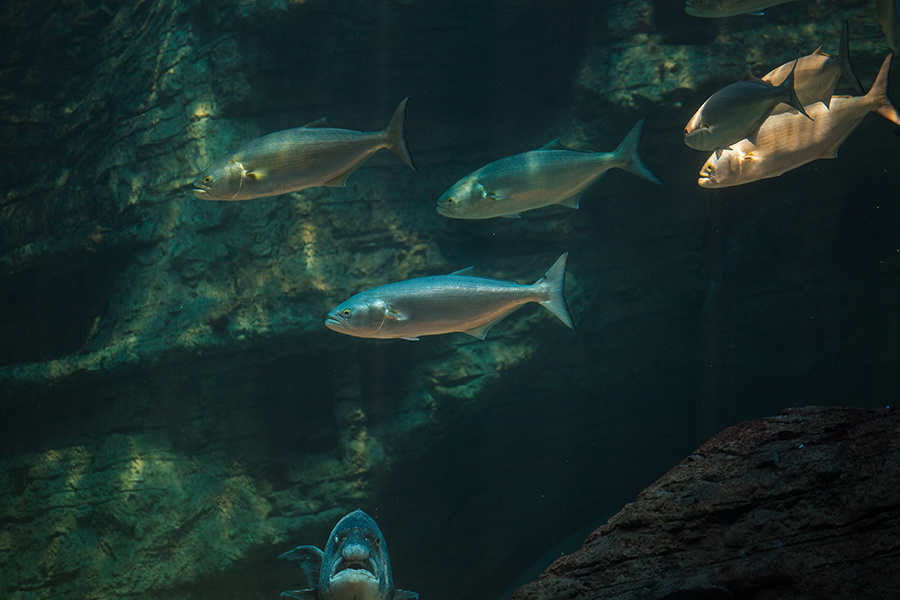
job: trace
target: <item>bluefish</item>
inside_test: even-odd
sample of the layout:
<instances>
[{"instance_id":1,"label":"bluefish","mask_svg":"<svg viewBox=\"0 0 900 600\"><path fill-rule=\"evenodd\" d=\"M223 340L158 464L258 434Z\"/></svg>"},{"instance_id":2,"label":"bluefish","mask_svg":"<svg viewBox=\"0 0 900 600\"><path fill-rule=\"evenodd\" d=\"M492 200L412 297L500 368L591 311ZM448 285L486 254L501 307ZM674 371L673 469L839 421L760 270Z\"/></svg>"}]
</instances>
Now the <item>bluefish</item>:
<instances>
[{"instance_id":1,"label":"bluefish","mask_svg":"<svg viewBox=\"0 0 900 600\"><path fill-rule=\"evenodd\" d=\"M747 13L761 14L763 9L785 3L794 0L686 0L685 11L689 14L696 17L713 18L729 17Z\"/></svg>"},{"instance_id":2,"label":"bluefish","mask_svg":"<svg viewBox=\"0 0 900 600\"><path fill-rule=\"evenodd\" d=\"M570 328L575 329L566 304L563 290L567 257L565 252L540 280L530 285L478 276L471 267L446 275L415 278L378 287L357 294L339 305L328 313L325 325L332 330L352 336L368 338L400 338L417 341L419 336L463 332L482 340L495 324L528 302L536 302L544 306Z\"/></svg>"},{"instance_id":3,"label":"bluefish","mask_svg":"<svg viewBox=\"0 0 900 600\"><path fill-rule=\"evenodd\" d=\"M406 98L397 107L387 127L383 131L369 132L321 127L322 119L303 127L276 132L256 139L232 154L218 161L201 174L194 183L194 194L197 198L212 200L244 200L272 196L316 186L344 186L347 178L380 148L388 148L404 161L411 169L416 170L406 142L404 130Z\"/></svg>"},{"instance_id":4,"label":"bluefish","mask_svg":"<svg viewBox=\"0 0 900 600\"><path fill-rule=\"evenodd\" d=\"M796 113L788 112L770 117L762 126L755 146L743 141L726 150L721 156L711 155L701 170L698 181L700 187L713 188L728 187L777 176L814 160L822 158L835 158L841 144L856 128L869 112L875 112L900 126L900 115L890 101L887 92L891 54L883 62L875 82L865 96L833 96L830 110L822 104L815 104L808 107L814 120L809 120Z\"/></svg>"},{"instance_id":5,"label":"bluefish","mask_svg":"<svg viewBox=\"0 0 900 600\"><path fill-rule=\"evenodd\" d=\"M803 107L820 101L828 107L838 80L842 76L858 93L865 93L850 63L849 36L849 24L845 21L842 30L838 55L833 57L823 52L820 45L813 53L775 68L760 79L775 86L783 83L793 68L795 72L794 90ZM793 110L789 105L780 102L773 111L772 115Z\"/></svg>"},{"instance_id":6,"label":"bluefish","mask_svg":"<svg viewBox=\"0 0 900 600\"><path fill-rule=\"evenodd\" d=\"M777 105L782 102L788 104L804 115L808 117L796 94L794 88L794 67L781 85L777 86L758 80L744 80L728 85L710 96L696 112L685 128L685 143L690 147L698 150L713 151L720 155L723 149L746 138L754 144L759 128Z\"/></svg>"},{"instance_id":7,"label":"bluefish","mask_svg":"<svg viewBox=\"0 0 900 600\"><path fill-rule=\"evenodd\" d=\"M388 551L383 535L374 520L362 510L355 510L342 518L332 531L324 551L314 546L299 546L280 555L278 559L299 560L311 588L282 592L280 596L308 600L414 600L418 598L418 593L394 589L391 566Z\"/></svg>"},{"instance_id":8,"label":"bluefish","mask_svg":"<svg viewBox=\"0 0 900 600\"><path fill-rule=\"evenodd\" d=\"M462 178L447 190L437 201L437 212L443 216L462 219L483 219L495 217L519 217L521 212L555 204L576 208L584 191L602 177L611 168L621 168L657 184L662 183L644 163L638 154L643 122L642 118L613 152L593 152L566 148L556 140L541 149L510 156L491 163Z\"/></svg>"}]
</instances>

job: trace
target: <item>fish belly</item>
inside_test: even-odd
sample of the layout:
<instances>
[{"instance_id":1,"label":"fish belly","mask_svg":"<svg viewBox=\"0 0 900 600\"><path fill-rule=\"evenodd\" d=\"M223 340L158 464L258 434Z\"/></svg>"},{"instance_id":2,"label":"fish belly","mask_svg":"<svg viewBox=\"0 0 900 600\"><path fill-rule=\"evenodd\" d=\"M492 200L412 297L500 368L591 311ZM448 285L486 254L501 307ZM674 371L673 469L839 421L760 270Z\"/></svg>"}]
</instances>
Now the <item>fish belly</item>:
<instances>
[{"instance_id":1,"label":"fish belly","mask_svg":"<svg viewBox=\"0 0 900 600\"><path fill-rule=\"evenodd\" d=\"M485 210L495 216L509 215L564 202L571 198L576 198L617 164L612 153L585 154L568 151L540 150L518 156L516 161L484 174L478 180L488 193L492 193L495 198L485 203ZM567 158L565 154L584 155Z\"/></svg>"},{"instance_id":2,"label":"fish belly","mask_svg":"<svg viewBox=\"0 0 900 600\"><path fill-rule=\"evenodd\" d=\"M531 286L490 279L448 275L409 280L386 286L378 295L396 314L398 318L386 320L378 337L391 338L416 338L420 336L469 331L505 315L526 303L537 299Z\"/></svg>"},{"instance_id":3,"label":"fish belly","mask_svg":"<svg viewBox=\"0 0 900 600\"><path fill-rule=\"evenodd\" d=\"M777 176L817 159L834 157L839 146L860 123L871 107L864 97L838 97L833 99L831 109L819 104L806 108L813 120L795 112L788 112L770 117L760 129L756 147L745 141L738 145L736 150L752 155L752 160L744 160L741 173L741 182L747 182Z\"/></svg>"}]
</instances>

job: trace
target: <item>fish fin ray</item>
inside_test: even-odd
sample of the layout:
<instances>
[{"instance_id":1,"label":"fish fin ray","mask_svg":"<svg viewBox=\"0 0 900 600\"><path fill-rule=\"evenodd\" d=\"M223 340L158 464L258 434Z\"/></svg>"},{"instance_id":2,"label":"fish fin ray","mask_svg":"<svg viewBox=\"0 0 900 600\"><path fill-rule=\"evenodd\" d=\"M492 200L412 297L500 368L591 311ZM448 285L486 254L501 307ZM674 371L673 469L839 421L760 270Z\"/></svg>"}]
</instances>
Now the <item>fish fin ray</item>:
<instances>
[{"instance_id":1,"label":"fish fin ray","mask_svg":"<svg viewBox=\"0 0 900 600\"><path fill-rule=\"evenodd\" d=\"M307 128L326 127L326 122L327 120L325 116L320 118L301 126Z\"/></svg>"},{"instance_id":2,"label":"fish fin ray","mask_svg":"<svg viewBox=\"0 0 900 600\"><path fill-rule=\"evenodd\" d=\"M582 193L578 194L565 199L559 203L563 206L573 209L578 209L580 200Z\"/></svg>"},{"instance_id":3,"label":"fish fin ray","mask_svg":"<svg viewBox=\"0 0 900 600\"><path fill-rule=\"evenodd\" d=\"M484 340L488 332L492 327L515 311L521 308L522 304L519 304L510 309L497 317L488 322L468 330L462 332L474 337L483 340Z\"/></svg>"},{"instance_id":4,"label":"fish fin ray","mask_svg":"<svg viewBox=\"0 0 900 600\"><path fill-rule=\"evenodd\" d=\"M479 276L475 271L474 265L463 269L458 270L451 273L448 275L455 276L475 276L475 277Z\"/></svg>"},{"instance_id":5,"label":"fish fin ray","mask_svg":"<svg viewBox=\"0 0 900 600\"><path fill-rule=\"evenodd\" d=\"M418 171L409 149L405 133L406 106L410 97L406 97L398 105L385 131L388 143L387 147L414 171Z\"/></svg>"},{"instance_id":6,"label":"fish fin ray","mask_svg":"<svg viewBox=\"0 0 900 600\"><path fill-rule=\"evenodd\" d=\"M655 175L643 161L639 154L639 147L643 126L645 119L641 118L633 127L614 152L622 162L620 168L639 176L647 180L657 184L662 185L662 181Z\"/></svg>"},{"instance_id":7,"label":"fish fin ray","mask_svg":"<svg viewBox=\"0 0 900 600\"><path fill-rule=\"evenodd\" d=\"M393 597L392 600L418 600L419 596L417 592L408 591L399 589L394 589Z\"/></svg>"},{"instance_id":8,"label":"fish fin ray","mask_svg":"<svg viewBox=\"0 0 900 600\"><path fill-rule=\"evenodd\" d=\"M557 138L541 147L540 150L569 150L568 147L561 143L560 138Z\"/></svg>"},{"instance_id":9,"label":"fish fin ray","mask_svg":"<svg viewBox=\"0 0 900 600\"><path fill-rule=\"evenodd\" d=\"M550 297L545 300L538 302L546 308L564 323L568 328L575 329L574 323L568 308L564 294L565 274L568 252L560 256L557 260L547 271L543 277L533 285L539 288Z\"/></svg>"},{"instance_id":10,"label":"fish fin ray","mask_svg":"<svg viewBox=\"0 0 900 600\"><path fill-rule=\"evenodd\" d=\"M509 213L511 214L499 215L504 218L508 218L512 219L521 218L521 213Z\"/></svg>"},{"instance_id":11,"label":"fish fin ray","mask_svg":"<svg viewBox=\"0 0 900 600\"><path fill-rule=\"evenodd\" d=\"M409 341L419 341L421 340L417 337L403 337L402 339Z\"/></svg>"},{"instance_id":12,"label":"fish fin ray","mask_svg":"<svg viewBox=\"0 0 900 600\"><path fill-rule=\"evenodd\" d=\"M322 186L335 187L345 187L347 178L357 170L361 165L365 161L361 161L359 164L355 165L346 171L340 174L334 178L322 184Z\"/></svg>"},{"instance_id":13,"label":"fish fin ray","mask_svg":"<svg viewBox=\"0 0 900 600\"><path fill-rule=\"evenodd\" d=\"M852 66L850 54L849 41L849 23L845 20L843 25L838 55L837 59L841 74L854 88L859 93L866 93Z\"/></svg>"},{"instance_id":14,"label":"fish fin ray","mask_svg":"<svg viewBox=\"0 0 900 600\"><path fill-rule=\"evenodd\" d=\"M300 600L317 600L317 592L316 588L309 588L311 589L293 590L288 590L281 592L280 597L294 598Z\"/></svg>"},{"instance_id":15,"label":"fish fin ray","mask_svg":"<svg viewBox=\"0 0 900 600\"><path fill-rule=\"evenodd\" d=\"M885 58L874 83L866 95L871 98L875 105L874 111L883 117L900 126L900 114L891 102L887 94L889 74L893 54L891 53Z\"/></svg>"},{"instance_id":16,"label":"fish fin ray","mask_svg":"<svg viewBox=\"0 0 900 600\"><path fill-rule=\"evenodd\" d=\"M291 550L281 554L276 558L290 560L298 560L307 578L308 583L314 588L318 585L323 561L324 555L322 550L314 546L304 545L306 546L298 546Z\"/></svg>"}]
</instances>

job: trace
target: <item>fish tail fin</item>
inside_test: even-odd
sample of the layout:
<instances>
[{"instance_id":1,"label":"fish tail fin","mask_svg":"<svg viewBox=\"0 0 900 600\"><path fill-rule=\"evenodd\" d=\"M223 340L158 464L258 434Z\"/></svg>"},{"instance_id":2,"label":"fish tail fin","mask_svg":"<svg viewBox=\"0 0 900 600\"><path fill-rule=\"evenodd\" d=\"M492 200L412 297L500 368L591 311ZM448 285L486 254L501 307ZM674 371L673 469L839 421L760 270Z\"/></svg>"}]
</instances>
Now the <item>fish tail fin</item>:
<instances>
[{"instance_id":1,"label":"fish tail fin","mask_svg":"<svg viewBox=\"0 0 900 600\"><path fill-rule=\"evenodd\" d=\"M662 181L655 175L643 161L639 154L639 146L642 134L642 128L645 120L643 117L634 125L632 129L619 145L614 152L621 161L620 168L639 176L647 180L657 184L662 185Z\"/></svg>"},{"instance_id":2,"label":"fish tail fin","mask_svg":"<svg viewBox=\"0 0 900 600\"><path fill-rule=\"evenodd\" d=\"M783 88L785 96L783 99L784 102L792 107L805 116L811 119L805 110L795 91L794 82L795 82L794 75L796 67L798 63L798 59L795 59L794 64L786 80L778 87Z\"/></svg>"},{"instance_id":3,"label":"fish tail fin","mask_svg":"<svg viewBox=\"0 0 900 600\"><path fill-rule=\"evenodd\" d=\"M403 99L397 107L385 131L387 138L387 147L412 169L418 171L410 153L406 139L405 130L406 107L409 97Z\"/></svg>"},{"instance_id":4,"label":"fish tail fin","mask_svg":"<svg viewBox=\"0 0 900 600\"><path fill-rule=\"evenodd\" d=\"M864 89L861 84L852 66L850 58L849 37L849 23L845 20L843 25L838 56L838 62L841 74L859 93L864 93Z\"/></svg>"},{"instance_id":5,"label":"fish tail fin","mask_svg":"<svg viewBox=\"0 0 900 600\"><path fill-rule=\"evenodd\" d=\"M874 104L873 111L900 126L900 114L891 102L887 94L889 79L889 73L893 54L891 52L884 60L875 81L866 95Z\"/></svg>"},{"instance_id":6,"label":"fish tail fin","mask_svg":"<svg viewBox=\"0 0 900 600\"><path fill-rule=\"evenodd\" d=\"M557 260L547 271L543 277L533 285L539 288L549 296L547 299L539 302L571 329L575 328L572 318L569 312L564 294L565 272L568 254L568 251L560 256Z\"/></svg>"}]
</instances>

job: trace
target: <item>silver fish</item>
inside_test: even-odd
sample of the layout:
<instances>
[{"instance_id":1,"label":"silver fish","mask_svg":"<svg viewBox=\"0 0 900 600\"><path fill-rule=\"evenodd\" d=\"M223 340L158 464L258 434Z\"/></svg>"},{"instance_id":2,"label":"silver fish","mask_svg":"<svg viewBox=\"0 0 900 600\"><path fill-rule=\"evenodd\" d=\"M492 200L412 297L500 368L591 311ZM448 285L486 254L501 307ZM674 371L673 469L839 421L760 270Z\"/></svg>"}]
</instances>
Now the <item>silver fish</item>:
<instances>
[{"instance_id":1,"label":"silver fish","mask_svg":"<svg viewBox=\"0 0 900 600\"><path fill-rule=\"evenodd\" d=\"M446 275L417 278L384 285L357 294L339 305L328 313L325 325L334 331L357 337L386 339L397 338L416 340L421 336L460 332L482 339L495 324L528 302L536 302L544 306L570 328L575 329L566 304L564 293L565 270L568 253L564 253L540 280L530 285L478 276L471 267Z\"/></svg>"},{"instance_id":2,"label":"silver fish","mask_svg":"<svg viewBox=\"0 0 900 600\"><path fill-rule=\"evenodd\" d=\"M381 148L388 148L404 161L411 169L416 170L405 139L404 128L407 97L398 106L386 129L378 132L370 132L320 127L321 119L306 126L277 132L256 139L232 154L215 163L200 175L194 183L193 193L198 198L212 200L243 200L272 196L316 186L344 186L346 178Z\"/></svg>"},{"instance_id":3,"label":"silver fish","mask_svg":"<svg viewBox=\"0 0 900 600\"><path fill-rule=\"evenodd\" d=\"M878 24L884 34L891 49L895 52L900 51L900 20L898 20L898 14L900 14L900 0L876 0L876 16Z\"/></svg>"},{"instance_id":4,"label":"silver fish","mask_svg":"<svg viewBox=\"0 0 900 600\"><path fill-rule=\"evenodd\" d=\"M841 144L856 128L868 112L875 112L900 126L900 115L887 97L888 76L892 55L888 55L882 65L875 82L865 96L833 96L830 110L821 103L807 107L814 120L810 120L795 113L789 112L770 117L760 129L756 147L745 140L726 150L721 156L711 155L701 170L698 183L701 187L710 188L730 187L777 176L814 160L822 158L835 158Z\"/></svg>"},{"instance_id":5,"label":"silver fish","mask_svg":"<svg viewBox=\"0 0 900 600\"><path fill-rule=\"evenodd\" d=\"M696 112L685 128L685 144L694 149L706 151L714 150L720 155L723 149L746 138L754 144L759 128L779 103L784 102L808 117L794 90L794 72L793 68L782 84L777 87L761 81L744 80L728 85L710 96Z\"/></svg>"},{"instance_id":6,"label":"silver fish","mask_svg":"<svg viewBox=\"0 0 900 600\"><path fill-rule=\"evenodd\" d=\"M281 596L305 600L417 600L418 593L393 588L391 564L384 537L374 520L362 510L355 510L341 519L330 534L324 552L315 546L299 546L280 555L278 559L299 560L311 587L306 589L281 592Z\"/></svg>"},{"instance_id":7,"label":"silver fish","mask_svg":"<svg viewBox=\"0 0 900 600\"><path fill-rule=\"evenodd\" d=\"M555 204L576 208L584 191L602 177L611 168L620 168L658 184L662 183L643 162L638 154L643 122L642 118L613 152L595 152L569 149L559 144L557 140L540 149L506 157L482 167L455 183L437 200L437 212L443 216L462 219L483 219L495 217L519 217L521 212Z\"/></svg>"},{"instance_id":8,"label":"silver fish","mask_svg":"<svg viewBox=\"0 0 900 600\"><path fill-rule=\"evenodd\" d=\"M696 17L713 18L729 17L747 13L755 13L760 14L763 9L782 4L794 0L685 0L685 11L689 14Z\"/></svg>"},{"instance_id":9,"label":"silver fish","mask_svg":"<svg viewBox=\"0 0 900 600\"><path fill-rule=\"evenodd\" d=\"M838 55L833 57L823 52L820 45L813 53L782 65L772 70L760 79L775 86L783 83L789 75L791 70L795 68L795 77L794 88L799 101L804 107L820 101L828 107L838 80L842 75L859 94L865 92L855 73L850 62L849 39L849 24L845 21L843 26ZM772 115L793 110L789 105L780 102L773 111Z\"/></svg>"}]
</instances>

